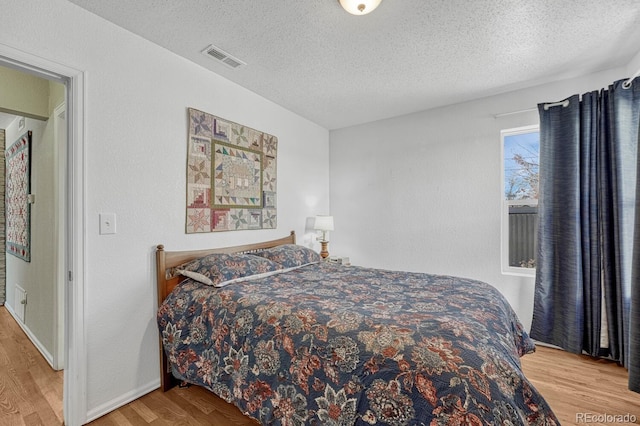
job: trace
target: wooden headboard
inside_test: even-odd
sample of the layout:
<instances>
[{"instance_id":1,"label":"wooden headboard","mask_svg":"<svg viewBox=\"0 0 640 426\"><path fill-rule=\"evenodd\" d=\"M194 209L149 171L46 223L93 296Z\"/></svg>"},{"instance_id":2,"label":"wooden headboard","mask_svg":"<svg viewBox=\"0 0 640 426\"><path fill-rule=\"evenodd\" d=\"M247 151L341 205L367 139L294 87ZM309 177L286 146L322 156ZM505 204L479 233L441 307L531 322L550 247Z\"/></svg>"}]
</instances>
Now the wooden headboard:
<instances>
[{"instance_id":1,"label":"wooden headboard","mask_svg":"<svg viewBox=\"0 0 640 426\"><path fill-rule=\"evenodd\" d=\"M292 230L288 236L278 239L250 244L228 247L209 249L181 251L166 251L162 244L158 245L156 251L157 281L157 291L158 305L159 307L168 295L173 289L184 277L175 274L176 267L193 260L214 253L250 253L285 244L295 244L295 232ZM166 391L177 384L177 380L172 375L164 351L162 344L162 337L160 334L161 385L162 390Z\"/></svg>"}]
</instances>

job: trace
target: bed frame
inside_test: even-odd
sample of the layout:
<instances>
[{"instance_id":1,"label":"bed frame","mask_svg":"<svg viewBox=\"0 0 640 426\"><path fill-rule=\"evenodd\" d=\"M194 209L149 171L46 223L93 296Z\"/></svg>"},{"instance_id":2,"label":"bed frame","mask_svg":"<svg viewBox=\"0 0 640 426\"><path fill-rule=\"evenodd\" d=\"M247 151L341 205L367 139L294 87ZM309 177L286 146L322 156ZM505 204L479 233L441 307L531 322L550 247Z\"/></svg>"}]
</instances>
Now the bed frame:
<instances>
[{"instance_id":1,"label":"bed frame","mask_svg":"<svg viewBox=\"0 0 640 426\"><path fill-rule=\"evenodd\" d=\"M250 253L285 244L296 244L295 231L291 231L289 236L278 239L251 244L211 249L180 251L165 251L162 244L158 245L156 251L157 281L157 287L158 307L163 302L168 295L178 283L185 278L175 274L176 267L193 260L214 253ZM159 344L161 375L161 387L164 392L178 384L178 380L174 378L164 352L161 334L159 337Z\"/></svg>"}]
</instances>

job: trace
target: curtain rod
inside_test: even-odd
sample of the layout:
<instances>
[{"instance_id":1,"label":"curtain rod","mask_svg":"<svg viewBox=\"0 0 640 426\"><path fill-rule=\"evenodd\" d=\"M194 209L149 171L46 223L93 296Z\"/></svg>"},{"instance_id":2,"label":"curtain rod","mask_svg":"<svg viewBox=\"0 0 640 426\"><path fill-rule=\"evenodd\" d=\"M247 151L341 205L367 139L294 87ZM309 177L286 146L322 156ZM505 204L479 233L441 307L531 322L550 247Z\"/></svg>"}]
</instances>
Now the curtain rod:
<instances>
[{"instance_id":1,"label":"curtain rod","mask_svg":"<svg viewBox=\"0 0 640 426\"><path fill-rule=\"evenodd\" d=\"M631 86L631 82L637 77L640 76L640 69L637 70L636 73L623 83L623 87L626 89L627 89Z\"/></svg>"},{"instance_id":2,"label":"curtain rod","mask_svg":"<svg viewBox=\"0 0 640 426\"><path fill-rule=\"evenodd\" d=\"M511 112L499 113L493 115L495 119L507 116L512 115L531 112L538 111L538 108L531 108ZM631 85L632 81L637 77L640 76L640 68L635 74L623 82L623 87L627 90ZM559 102L543 104L546 111L550 107L562 105L565 108L568 104L568 100Z\"/></svg>"},{"instance_id":3,"label":"curtain rod","mask_svg":"<svg viewBox=\"0 0 640 426\"><path fill-rule=\"evenodd\" d=\"M557 106L567 107L569 104L569 100L567 99L562 101L550 103L545 103L543 106L543 107L546 112L549 108Z\"/></svg>"},{"instance_id":4,"label":"curtain rod","mask_svg":"<svg viewBox=\"0 0 640 426\"><path fill-rule=\"evenodd\" d=\"M538 111L538 108L530 108L528 109L521 110L510 112L501 113L497 114L494 114L494 118L500 118L506 116L518 114L531 112Z\"/></svg>"},{"instance_id":5,"label":"curtain rod","mask_svg":"<svg viewBox=\"0 0 640 426\"><path fill-rule=\"evenodd\" d=\"M538 111L538 107L532 108L516 111L497 114L494 115L494 118L500 118L506 116L518 114L531 112ZM569 105L569 100L563 100L563 101L551 103L546 103L543 105L545 110L547 110L551 107L557 106L561 106L565 107Z\"/></svg>"}]
</instances>

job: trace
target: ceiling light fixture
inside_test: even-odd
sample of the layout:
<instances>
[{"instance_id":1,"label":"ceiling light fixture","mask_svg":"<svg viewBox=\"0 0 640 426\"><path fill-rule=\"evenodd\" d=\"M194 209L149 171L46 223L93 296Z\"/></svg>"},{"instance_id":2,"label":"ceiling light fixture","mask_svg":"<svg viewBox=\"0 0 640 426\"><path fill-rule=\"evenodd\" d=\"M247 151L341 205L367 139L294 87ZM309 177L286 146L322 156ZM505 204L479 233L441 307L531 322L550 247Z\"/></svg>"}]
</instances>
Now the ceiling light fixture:
<instances>
[{"instance_id":1,"label":"ceiling light fixture","mask_svg":"<svg viewBox=\"0 0 640 426\"><path fill-rule=\"evenodd\" d=\"M378 7L382 0L338 0L342 7L348 12L355 15L363 15L369 13Z\"/></svg>"}]
</instances>

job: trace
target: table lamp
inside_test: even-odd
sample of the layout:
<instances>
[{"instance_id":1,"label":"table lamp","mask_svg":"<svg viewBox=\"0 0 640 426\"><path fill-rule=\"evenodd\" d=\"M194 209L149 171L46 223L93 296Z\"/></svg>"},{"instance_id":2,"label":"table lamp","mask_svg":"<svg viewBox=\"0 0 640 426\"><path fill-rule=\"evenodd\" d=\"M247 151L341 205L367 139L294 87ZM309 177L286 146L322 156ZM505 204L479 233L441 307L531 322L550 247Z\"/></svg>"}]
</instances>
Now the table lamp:
<instances>
[{"instance_id":1,"label":"table lamp","mask_svg":"<svg viewBox=\"0 0 640 426\"><path fill-rule=\"evenodd\" d=\"M321 250L320 254L323 259L328 257L329 253L327 249L328 245L328 241L326 237L326 232L334 230L334 225L333 216L323 215L317 215L315 220L314 230L322 231L322 239L320 240L321 246Z\"/></svg>"}]
</instances>

